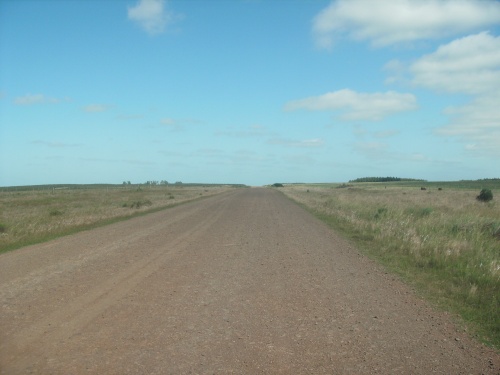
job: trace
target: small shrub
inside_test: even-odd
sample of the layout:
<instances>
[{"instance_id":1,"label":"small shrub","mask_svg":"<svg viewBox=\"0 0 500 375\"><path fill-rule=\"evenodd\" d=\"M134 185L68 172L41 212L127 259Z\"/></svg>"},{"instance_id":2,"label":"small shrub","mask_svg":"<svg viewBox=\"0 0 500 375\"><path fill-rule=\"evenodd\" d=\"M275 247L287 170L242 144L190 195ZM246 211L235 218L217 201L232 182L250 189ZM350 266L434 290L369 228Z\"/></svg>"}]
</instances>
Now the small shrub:
<instances>
[{"instance_id":1,"label":"small shrub","mask_svg":"<svg viewBox=\"0 0 500 375\"><path fill-rule=\"evenodd\" d=\"M275 183L271 186L278 188L284 187L284 185L280 183Z\"/></svg>"},{"instance_id":2,"label":"small shrub","mask_svg":"<svg viewBox=\"0 0 500 375\"><path fill-rule=\"evenodd\" d=\"M0 233L5 233L7 229L5 225L0 223Z\"/></svg>"},{"instance_id":3,"label":"small shrub","mask_svg":"<svg viewBox=\"0 0 500 375\"><path fill-rule=\"evenodd\" d=\"M489 189L482 189L480 193L476 198L478 200L482 202L488 202L492 200L493 199L493 195L491 190Z\"/></svg>"},{"instance_id":4,"label":"small shrub","mask_svg":"<svg viewBox=\"0 0 500 375\"><path fill-rule=\"evenodd\" d=\"M53 211L52 209L49 213L50 216L59 216L63 214L63 212L59 210L55 209Z\"/></svg>"},{"instance_id":5,"label":"small shrub","mask_svg":"<svg viewBox=\"0 0 500 375\"><path fill-rule=\"evenodd\" d=\"M500 223L496 222L491 222L487 223L483 223L480 227L480 231L486 234L491 235L495 238L500 240Z\"/></svg>"},{"instance_id":6,"label":"small shrub","mask_svg":"<svg viewBox=\"0 0 500 375\"><path fill-rule=\"evenodd\" d=\"M138 209L142 207L143 206L151 206L152 204L153 203L149 200L145 200L143 201L137 201L133 202L130 204L130 208L134 208Z\"/></svg>"},{"instance_id":7,"label":"small shrub","mask_svg":"<svg viewBox=\"0 0 500 375\"><path fill-rule=\"evenodd\" d=\"M378 208L376 214L375 212L374 218L377 219L381 218L384 214L386 214L388 210L386 209L388 208L382 207L380 208Z\"/></svg>"},{"instance_id":8,"label":"small shrub","mask_svg":"<svg viewBox=\"0 0 500 375\"><path fill-rule=\"evenodd\" d=\"M434 210L430 207L421 207L417 208L407 208L405 211L407 214L415 218L422 218L430 215L433 211Z\"/></svg>"}]
</instances>

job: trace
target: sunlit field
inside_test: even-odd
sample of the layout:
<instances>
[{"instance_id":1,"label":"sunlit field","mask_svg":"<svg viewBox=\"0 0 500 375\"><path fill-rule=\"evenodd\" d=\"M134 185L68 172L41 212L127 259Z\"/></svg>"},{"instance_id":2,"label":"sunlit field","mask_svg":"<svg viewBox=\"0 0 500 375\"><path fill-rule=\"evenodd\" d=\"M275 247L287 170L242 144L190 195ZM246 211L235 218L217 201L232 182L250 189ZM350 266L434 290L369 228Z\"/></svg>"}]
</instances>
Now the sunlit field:
<instances>
[{"instance_id":1,"label":"sunlit field","mask_svg":"<svg viewBox=\"0 0 500 375\"><path fill-rule=\"evenodd\" d=\"M79 185L50 187L44 186L17 188L0 188L0 252L41 241L83 229L89 228L117 220L153 211L196 199L224 192L235 187L223 185L190 185L186 184L182 186L173 185L163 186L85 186Z\"/></svg>"},{"instance_id":2,"label":"sunlit field","mask_svg":"<svg viewBox=\"0 0 500 375\"><path fill-rule=\"evenodd\" d=\"M481 188L463 183L414 183L359 183L336 185L289 185L281 189L286 195L304 206L352 240L368 255L378 259L388 267L416 286L420 291L436 303L461 315L468 328L480 333L483 339L500 347L500 203L500 186L490 186L495 199L487 203L476 200ZM425 190L419 184L424 184Z\"/></svg>"}]
</instances>

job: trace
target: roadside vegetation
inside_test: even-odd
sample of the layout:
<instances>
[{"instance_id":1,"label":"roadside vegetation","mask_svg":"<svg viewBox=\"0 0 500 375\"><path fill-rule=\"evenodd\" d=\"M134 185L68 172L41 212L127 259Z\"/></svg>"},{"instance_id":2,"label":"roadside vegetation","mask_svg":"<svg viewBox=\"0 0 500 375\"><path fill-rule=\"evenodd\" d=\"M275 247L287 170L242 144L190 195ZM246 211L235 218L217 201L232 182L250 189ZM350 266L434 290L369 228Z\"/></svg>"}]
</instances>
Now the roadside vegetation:
<instances>
[{"instance_id":1,"label":"roadside vegetation","mask_svg":"<svg viewBox=\"0 0 500 375\"><path fill-rule=\"evenodd\" d=\"M6 251L71 233L158 210L192 200L220 193L239 186L235 185L212 185L184 184L178 183L174 185L159 184L125 185L60 185L0 188L0 253Z\"/></svg>"},{"instance_id":2,"label":"roadside vegetation","mask_svg":"<svg viewBox=\"0 0 500 375\"><path fill-rule=\"evenodd\" d=\"M462 181L454 183L422 182L417 180L400 182L298 185L286 185L281 191L352 240L366 254L381 261L386 267L399 274L435 303L443 308L461 315L465 328L472 331L486 342L500 349L500 201L500 180Z\"/></svg>"}]
</instances>

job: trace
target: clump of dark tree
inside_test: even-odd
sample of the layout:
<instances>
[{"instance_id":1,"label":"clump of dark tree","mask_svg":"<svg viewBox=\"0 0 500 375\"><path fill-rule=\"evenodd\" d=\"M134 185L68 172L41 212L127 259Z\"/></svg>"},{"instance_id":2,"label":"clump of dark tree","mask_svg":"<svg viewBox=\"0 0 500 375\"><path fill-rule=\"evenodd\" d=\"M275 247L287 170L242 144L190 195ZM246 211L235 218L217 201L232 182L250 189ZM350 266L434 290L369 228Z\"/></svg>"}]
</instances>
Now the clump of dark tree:
<instances>
[{"instance_id":1,"label":"clump of dark tree","mask_svg":"<svg viewBox=\"0 0 500 375\"><path fill-rule=\"evenodd\" d=\"M359 178L352 180L348 181L351 183L356 182L392 182L411 181L426 181L422 179L398 178L399 177L362 177L364 178Z\"/></svg>"}]
</instances>

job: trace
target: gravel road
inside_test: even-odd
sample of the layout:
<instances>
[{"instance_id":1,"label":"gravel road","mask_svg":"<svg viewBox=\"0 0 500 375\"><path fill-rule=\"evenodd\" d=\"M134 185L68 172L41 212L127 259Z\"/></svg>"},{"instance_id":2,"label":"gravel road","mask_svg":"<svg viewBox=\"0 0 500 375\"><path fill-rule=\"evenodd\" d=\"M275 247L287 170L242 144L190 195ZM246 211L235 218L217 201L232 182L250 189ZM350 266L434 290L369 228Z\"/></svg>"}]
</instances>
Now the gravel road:
<instances>
[{"instance_id":1,"label":"gravel road","mask_svg":"<svg viewBox=\"0 0 500 375\"><path fill-rule=\"evenodd\" d=\"M395 277L364 256L320 221L272 189L251 188L237 190L151 214L0 255L0 373L5 374L300 374L500 374L500 354L474 341L455 325L449 315L435 310Z\"/></svg>"}]
</instances>

